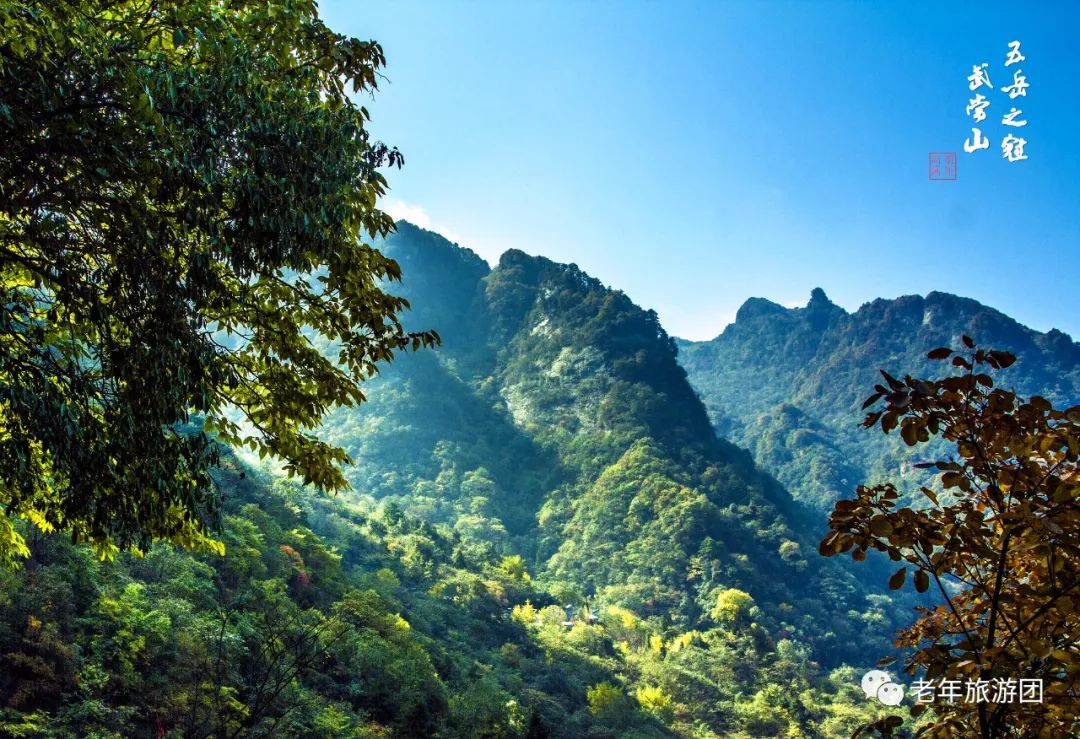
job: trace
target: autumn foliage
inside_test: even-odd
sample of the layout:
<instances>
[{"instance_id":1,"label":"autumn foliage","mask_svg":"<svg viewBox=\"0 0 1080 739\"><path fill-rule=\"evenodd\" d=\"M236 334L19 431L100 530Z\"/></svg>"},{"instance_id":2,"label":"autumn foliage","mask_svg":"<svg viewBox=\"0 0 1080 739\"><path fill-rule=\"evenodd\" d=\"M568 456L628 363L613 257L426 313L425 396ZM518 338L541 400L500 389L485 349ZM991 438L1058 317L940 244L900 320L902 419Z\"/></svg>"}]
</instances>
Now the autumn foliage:
<instances>
[{"instance_id":1,"label":"autumn foliage","mask_svg":"<svg viewBox=\"0 0 1080 739\"><path fill-rule=\"evenodd\" d=\"M944 347L929 352L929 359L949 361L956 372L940 380L896 378L883 371L884 381L867 400L865 426L898 431L908 446L923 444L938 436L948 442L951 454L918 467L940 472L938 483L922 488L927 506L897 508L898 492L893 483L859 487L855 498L837 502L830 518L830 531L819 547L826 557L847 552L860 561L871 548L884 553L901 565L890 579L890 588L900 589L910 582L918 592L933 591L938 605L919 609L919 620L899 633L896 645L913 650L905 668L925 680L1042 679L1044 688L1042 702L936 702L911 708L916 715L932 709L932 719L922 726L919 736L1042 737L1076 736L1080 730L1080 643L1080 473L1080 407L1059 410L1041 396L1026 398L996 386L991 374L1014 363L1012 354L981 349L966 335L960 352ZM876 727L888 733L888 723Z\"/></svg>"}]
</instances>

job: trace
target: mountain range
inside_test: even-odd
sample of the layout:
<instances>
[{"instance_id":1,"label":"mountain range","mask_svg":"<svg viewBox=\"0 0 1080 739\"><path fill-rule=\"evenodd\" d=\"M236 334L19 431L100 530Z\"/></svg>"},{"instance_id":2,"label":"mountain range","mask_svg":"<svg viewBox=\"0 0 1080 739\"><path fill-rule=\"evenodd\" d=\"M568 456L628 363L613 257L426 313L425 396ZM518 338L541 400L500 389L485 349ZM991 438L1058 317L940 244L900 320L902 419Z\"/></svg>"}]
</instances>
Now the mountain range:
<instances>
[{"instance_id":1,"label":"mountain range","mask_svg":"<svg viewBox=\"0 0 1080 739\"><path fill-rule=\"evenodd\" d=\"M736 320L714 339L700 342L678 341L681 362L700 395L719 434L750 451L758 463L781 481L797 499L824 512L859 484L892 481L909 494L930 478L911 465L927 456L926 448L914 455L898 437L861 429L861 404L881 379L882 368L896 376L938 377L943 364L926 359L928 351L939 346L959 347L965 334L984 347L1012 352L1019 360L995 380L1025 395L1041 394L1060 408L1080 403L1080 345L1058 330L1040 333L977 301L941 292L872 301L851 314L836 305L818 287L804 308L787 308L761 298L751 298L737 311Z\"/></svg>"},{"instance_id":2,"label":"mountain range","mask_svg":"<svg viewBox=\"0 0 1080 739\"><path fill-rule=\"evenodd\" d=\"M444 341L440 350L399 358L368 385L368 402L358 410L336 412L323 427L328 440L345 448L356 462L347 472L359 498L398 505L407 513L450 528L478 548L523 555L532 573L565 600L593 599L691 628L710 612L720 589L735 588L751 594L767 622L812 644L815 657L833 665L859 654L866 622L836 622L835 612L877 612L865 597L874 590L841 565L816 556L821 519L757 466L746 451L718 436L678 360L676 344L652 313L575 267L509 250L492 269L475 254L404 222L379 248L401 264L405 279L397 291L411 302L406 328L436 328Z\"/></svg>"},{"instance_id":3,"label":"mountain range","mask_svg":"<svg viewBox=\"0 0 1080 739\"><path fill-rule=\"evenodd\" d=\"M215 480L226 510L219 533L225 553L188 551L164 544L102 560L70 539L25 527L31 557L21 570L0 570L0 736L210 736L400 737L837 737L896 711L865 698L859 680L880 657L895 656L892 634L932 599L887 590L888 562L824 559L816 553L830 505L858 483L891 478L911 487L918 481L908 453L894 438L859 429L860 407L884 367L895 374L932 372L925 352L967 336L1020 357L1001 381L1065 404L1080 397L1080 347L1063 333L1037 333L976 302L941 293L876 301L848 314L815 289L806 308L788 309L757 297L746 302L732 325L710 342L687 342L668 336L657 315L577 268L511 249L495 265L429 231L402 222L378 247L401 265L404 280L386 286L411 302L403 321L409 330L436 329L441 347L400 355L364 384L366 403L332 412L318 433L350 454L350 490L333 498L302 487L240 450L224 449Z\"/></svg>"}]
</instances>

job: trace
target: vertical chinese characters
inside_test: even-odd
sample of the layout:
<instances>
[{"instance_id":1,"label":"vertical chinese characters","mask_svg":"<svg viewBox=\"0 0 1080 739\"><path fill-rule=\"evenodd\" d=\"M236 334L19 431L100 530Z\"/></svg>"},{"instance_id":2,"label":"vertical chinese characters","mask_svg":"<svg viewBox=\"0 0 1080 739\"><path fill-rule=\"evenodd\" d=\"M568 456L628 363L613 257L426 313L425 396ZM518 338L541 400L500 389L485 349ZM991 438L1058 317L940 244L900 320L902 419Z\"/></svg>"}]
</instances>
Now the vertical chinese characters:
<instances>
[{"instance_id":1,"label":"vertical chinese characters","mask_svg":"<svg viewBox=\"0 0 1080 739\"><path fill-rule=\"evenodd\" d=\"M987 110L991 107L990 96L996 91L989 75L987 62L972 66L972 72L968 77L969 89L973 94L965 108L965 113L975 123L980 125L971 127L971 136L965 139L963 147L965 152L971 154L977 151L989 149L990 141L984 134L981 127L988 118ZM1011 163L1028 159L1025 150L1028 140L1010 131L1001 140L1002 157ZM1022 68L1018 67L1013 72L1012 83L1000 88L1000 92L1006 94L1011 102L1027 95L1029 84ZM1001 125L1011 129L1023 128L1029 122L1023 118L1023 111L1014 104L1001 118ZM1008 68L1025 61L1026 57L1021 52L1019 39L1009 42L1004 66ZM986 87L986 95L980 90Z\"/></svg>"},{"instance_id":2,"label":"vertical chinese characters","mask_svg":"<svg viewBox=\"0 0 1080 739\"><path fill-rule=\"evenodd\" d=\"M1028 141L1009 132L1002 140L1002 156L1010 162L1014 162L1027 159L1024 148ZM1026 97L1029 84L1021 68L1014 70L1013 83L1001 88L1002 92L1007 93L1011 101L1021 97ZM1020 51L1021 42L1017 40L1009 43L1009 50L1006 55L1005 68L1023 62L1026 58ZM1002 119L1002 126L1021 127L1026 125L1028 121L1020 119L1023 111L1013 106L1010 111Z\"/></svg>"},{"instance_id":3,"label":"vertical chinese characters","mask_svg":"<svg viewBox=\"0 0 1080 739\"><path fill-rule=\"evenodd\" d=\"M970 99L965 113L972 117L975 122L982 122L987 117L985 111L990 105L988 99L978 91L981 87L985 87L992 92L993 86L987 71L988 64L984 62L980 65L973 65L971 74L968 78L970 90L976 94ZM983 137L981 129L977 127L972 127L972 137L964 141L964 151L970 154L976 151L989 148L989 140Z\"/></svg>"}]
</instances>

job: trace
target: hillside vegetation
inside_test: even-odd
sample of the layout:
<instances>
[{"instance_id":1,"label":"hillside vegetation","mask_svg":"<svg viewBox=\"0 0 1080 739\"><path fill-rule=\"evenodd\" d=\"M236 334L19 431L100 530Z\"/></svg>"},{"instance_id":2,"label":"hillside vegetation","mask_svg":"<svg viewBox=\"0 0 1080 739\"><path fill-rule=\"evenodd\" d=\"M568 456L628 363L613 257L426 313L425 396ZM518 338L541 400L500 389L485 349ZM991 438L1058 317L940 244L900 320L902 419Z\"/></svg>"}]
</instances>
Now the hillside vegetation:
<instances>
[{"instance_id":1,"label":"hillside vegetation","mask_svg":"<svg viewBox=\"0 0 1080 739\"><path fill-rule=\"evenodd\" d=\"M1040 394L1060 408L1080 403L1080 345L1060 331L1038 332L979 302L945 293L876 300L849 314L831 302L822 290L816 289L806 307L790 309L760 298L749 299L721 335L704 342L679 341L679 359L694 387L698 390L719 433L752 452L756 461L783 483L797 499L823 512L863 482L896 481L908 497L929 479L911 465L940 450L938 446L913 457L900 439L860 429L862 401L881 380L879 369L922 377L939 377L945 369L925 356L931 347L959 345L962 335L972 336L983 345L1014 353L1018 361L1001 375L999 383L1026 395Z\"/></svg>"}]
</instances>

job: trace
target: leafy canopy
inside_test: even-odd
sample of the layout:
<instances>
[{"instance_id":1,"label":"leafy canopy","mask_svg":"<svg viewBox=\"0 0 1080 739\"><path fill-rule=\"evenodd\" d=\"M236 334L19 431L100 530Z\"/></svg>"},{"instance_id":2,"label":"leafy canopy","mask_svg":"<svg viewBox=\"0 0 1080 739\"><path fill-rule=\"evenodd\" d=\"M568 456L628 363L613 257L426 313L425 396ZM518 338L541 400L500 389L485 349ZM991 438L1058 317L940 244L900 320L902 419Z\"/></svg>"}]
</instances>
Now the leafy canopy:
<instances>
[{"instance_id":1,"label":"leafy canopy","mask_svg":"<svg viewBox=\"0 0 1080 739\"><path fill-rule=\"evenodd\" d=\"M989 371L1007 368L1015 359L1010 353L979 349L966 335L961 353L944 346L929 353L930 360L950 360L960 373L935 381L905 377L902 381L882 371L887 385L878 385L864 407L871 409L863 425L888 432L897 429L910 447L940 436L954 449L948 457L919 466L941 472L939 490L923 487L928 504L925 508L896 507L898 493L892 483L859 488L855 499L838 501L830 517L830 532L820 545L825 556L850 551L857 561L873 548L904 564L890 579L890 588L901 589L909 578L918 593L934 589L941 601L935 608L921 608L921 618L900 633L897 645L915 649L906 667L927 681L1043 680L1042 702L933 702L935 717L920 733L933 736L1030 737L1075 736L1080 729L1080 546L1080 406L1059 411L1041 396L1025 398L995 386Z\"/></svg>"},{"instance_id":2,"label":"leafy canopy","mask_svg":"<svg viewBox=\"0 0 1080 739\"><path fill-rule=\"evenodd\" d=\"M328 491L347 486L338 465L349 460L344 451L317 439L311 432L329 408L363 401L359 383L398 350L438 342L433 332L407 333L395 317L408 303L380 290L380 280L400 278L398 265L362 241L391 231L393 221L375 207L387 184L379 168L402 164L399 152L369 138L367 110L352 103L346 91L374 91L384 56L379 45L338 35L323 25L311 0L187 0L183 2L60 0L53 2L0 2L0 288L0 558L10 560L26 549L11 520L22 516L44 530L63 529L106 552L163 537L185 545L206 544L219 507L207 472L218 459L209 435L283 459L287 472ZM337 347L337 356L327 359L311 345L315 334ZM193 414L206 420L201 434L180 433Z\"/></svg>"}]
</instances>

